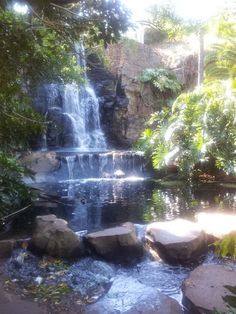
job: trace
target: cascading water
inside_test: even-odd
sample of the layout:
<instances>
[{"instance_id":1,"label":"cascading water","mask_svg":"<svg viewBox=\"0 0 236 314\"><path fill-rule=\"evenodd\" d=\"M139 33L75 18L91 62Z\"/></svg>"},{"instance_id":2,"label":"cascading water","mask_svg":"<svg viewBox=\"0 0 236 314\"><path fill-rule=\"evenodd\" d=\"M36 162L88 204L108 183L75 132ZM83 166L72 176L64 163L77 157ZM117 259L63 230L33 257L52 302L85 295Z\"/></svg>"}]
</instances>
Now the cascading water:
<instances>
[{"instance_id":1,"label":"cascading water","mask_svg":"<svg viewBox=\"0 0 236 314\"><path fill-rule=\"evenodd\" d=\"M45 84L39 87L37 96L35 98L35 106L46 118L50 122L48 128L46 137L43 140L43 151L47 147L48 149L68 147L73 148L78 151L102 151L106 150L106 140L100 124L99 102L91 85L87 77L86 70L86 65L84 49L81 45L76 45L77 61L83 71L82 72L84 83L78 86L76 83L68 84Z\"/></svg>"},{"instance_id":2,"label":"cascading water","mask_svg":"<svg viewBox=\"0 0 236 314\"><path fill-rule=\"evenodd\" d=\"M101 128L100 122L99 105L97 98L88 80L86 72L86 66L84 50L83 46L77 44L76 48L77 56L77 61L81 68L85 70L83 76L85 83L78 88L77 84L69 84L65 85L63 108L64 114L68 116L71 121L72 130L73 138L73 147L77 147L84 151L89 150L102 150L106 149L106 143L104 134Z\"/></svg>"}]
</instances>

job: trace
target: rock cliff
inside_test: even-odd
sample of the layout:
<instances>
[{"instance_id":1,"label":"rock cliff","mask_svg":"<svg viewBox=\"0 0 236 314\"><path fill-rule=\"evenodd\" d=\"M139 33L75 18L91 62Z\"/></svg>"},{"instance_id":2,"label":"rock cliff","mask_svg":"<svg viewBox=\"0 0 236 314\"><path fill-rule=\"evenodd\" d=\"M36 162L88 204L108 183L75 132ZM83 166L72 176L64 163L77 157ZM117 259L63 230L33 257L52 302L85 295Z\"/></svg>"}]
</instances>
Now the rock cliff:
<instances>
[{"instance_id":1,"label":"rock cliff","mask_svg":"<svg viewBox=\"0 0 236 314\"><path fill-rule=\"evenodd\" d=\"M150 114L154 112L157 99L150 85L140 83L139 77L143 71L148 68L167 68L174 72L181 83L184 91L190 89L196 84L197 72L197 54L186 44L163 44L157 47L153 47L132 41L127 40L121 43L115 44L108 46L105 52L106 63L105 67L101 65L95 55L89 55L89 65L90 67L89 76L94 85L96 93L99 98L101 113L101 121L110 144L115 146L130 147L138 138L145 127L145 122L149 119Z\"/></svg>"}]
</instances>

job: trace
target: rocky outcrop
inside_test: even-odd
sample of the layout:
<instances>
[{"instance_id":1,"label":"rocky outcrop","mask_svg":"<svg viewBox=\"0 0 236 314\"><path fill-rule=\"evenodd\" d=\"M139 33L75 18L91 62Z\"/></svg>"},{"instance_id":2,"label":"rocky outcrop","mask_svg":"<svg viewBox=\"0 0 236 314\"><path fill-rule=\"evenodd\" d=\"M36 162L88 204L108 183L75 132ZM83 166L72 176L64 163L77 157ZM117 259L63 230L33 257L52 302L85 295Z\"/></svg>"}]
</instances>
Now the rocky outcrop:
<instances>
[{"instance_id":1,"label":"rocky outcrop","mask_svg":"<svg viewBox=\"0 0 236 314\"><path fill-rule=\"evenodd\" d=\"M221 239L232 232L236 232L236 214L215 213L205 212L201 212L196 215L196 219L198 224L206 234L208 243L210 244L216 241L217 240Z\"/></svg>"},{"instance_id":2,"label":"rocky outcrop","mask_svg":"<svg viewBox=\"0 0 236 314\"><path fill-rule=\"evenodd\" d=\"M55 215L46 215L44 216L37 216L33 233L32 240L32 245L35 250L45 253L52 256L64 258L71 258L83 255L83 246L82 241L72 230L68 228L66 221L62 219L58 219Z\"/></svg>"},{"instance_id":3,"label":"rocky outcrop","mask_svg":"<svg viewBox=\"0 0 236 314\"><path fill-rule=\"evenodd\" d=\"M109 291L105 297L101 299L93 305L87 307L86 312L88 314L116 314L120 313L133 314L178 314L182 313L180 305L173 299L163 294L156 289L146 286L142 284L136 279L129 277L124 276L116 277Z\"/></svg>"},{"instance_id":4,"label":"rocky outcrop","mask_svg":"<svg viewBox=\"0 0 236 314\"><path fill-rule=\"evenodd\" d=\"M48 181L53 174L53 173L58 171L61 165L61 163L56 153L54 152L28 152L23 154L20 158L20 163L32 170L35 175L35 181L37 182ZM33 181L29 178L24 180L28 181L27 182Z\"/></svg>"},{"instance_id":5,"label":"rocky outcrop","mask_svg":"<svg viewBox=\"0 0 236 314\"><path fill-rule=\"evenodd\" d=\"M222 313L228 313L228 306L232 305L232 301L235 307L236 298L235 294L236 274L236 269L231 269L221 265L203 265L198 267L190 273L189 277L183 282L183 303L186 307L188 309L187 313L201 314L210 313L216 313L216 310Z\"/></svg>"},{"instance_id":6,"label":"rocky outcrop","mask_svg":"<svg viewBox=\"0 0 236 314\"><path fill-rule=\"evenodd\" d=\"M88 234L86 237L86 241L93 252L105 259L110 260L116 262L130 262L142 256L143 252L142 244L141 244L136 235L135 226L131 223L126 223L124 225L112 228L104 229L104 230Z\"/></svg>"},{"instance_id":7,"label":"rocky outcrop","mask_svg":"<svg viewBox=\"0 0 236 314\"><path fill-rule=\"evenodd\" d=\"M189 262L194 261L199 258L206 248L205 240L205 236L201 229L198 225L189 221L181 219L176 219L176 220L164 222L156 222L148 225L146 232L146 238L148 245L157 252L160 257L167 262L175 264L178 263L184 264Z\"/></svg>"},{"instance_id":8,"label":"rocky outcrop","mask_svg":"<svg viewBox=\"0 0 236 314\"><path fill-rule=\"evenodd\" d=\"M95 87L96 93L99 98L102 123L109 141L115 145L130 146L138 139L145 126L145 123L153 112L159 108L157 96L149 84L141 84L139 78L144 69L151 68L164 68L169 69L174 72L181 83L184 90L188 90L196 84L197 70L197 60L196 53L190 49L188 43L176 44L164 44L154 47L128 40L121 43L108 46L105 53L106 60L106 67L101 66L94 55L91 58L89 76Z\"/></svg>"}]
</instances>

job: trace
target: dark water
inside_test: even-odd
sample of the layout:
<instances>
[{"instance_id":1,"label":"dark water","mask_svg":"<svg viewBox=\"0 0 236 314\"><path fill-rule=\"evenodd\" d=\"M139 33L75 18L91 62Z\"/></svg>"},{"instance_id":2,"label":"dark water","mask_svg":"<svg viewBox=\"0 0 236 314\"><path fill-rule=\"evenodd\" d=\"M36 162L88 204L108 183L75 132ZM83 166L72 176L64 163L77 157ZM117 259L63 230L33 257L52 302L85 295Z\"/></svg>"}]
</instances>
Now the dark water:
<instances>
[{"instance_id":1,"label":"dark water","mask_svg":"<svg viewBox=\"0 0 236 314\"><path fill-rule=\"evenodd\" d=\"M193 219L196 212L206 210L213 211L236 212L236 189L226 188L219 185L209 184L196 185L192 187L186 184L177 184L172 187L164 187L153 180L144 180L141 178L127 178L125 179L92 179L73 181L65 181L58 183L49 184L45 183L35 185L35 187L44 189L46 193L60 196L59 202L46 201L38 203L14 221L12 230L16 233L22 232L22 224L24 224L24 232L31 232L31 224L36 215L48 214L52 213L67 220L71 228L75 231L88 230L96 230L120 224L124 222L129 221L143 225L156 220L169 220L179 217Z\"/></svg>"}]
</instances>

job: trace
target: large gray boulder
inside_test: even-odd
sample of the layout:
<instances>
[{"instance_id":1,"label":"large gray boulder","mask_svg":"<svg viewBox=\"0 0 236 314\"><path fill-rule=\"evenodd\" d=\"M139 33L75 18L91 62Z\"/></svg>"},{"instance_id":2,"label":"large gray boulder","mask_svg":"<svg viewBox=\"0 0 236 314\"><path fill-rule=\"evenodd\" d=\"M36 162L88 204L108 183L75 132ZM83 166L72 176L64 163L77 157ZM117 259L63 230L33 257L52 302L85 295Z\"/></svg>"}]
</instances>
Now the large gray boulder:
<instances>
[{"instance_id":1,"label":"large gray boulder","mask_svg":"<svg viewBox=\"0 0 236 314\"><path fill-rule=\"evenodd\" d=\"M236 297L235 293L236 285L236 269L231 269L221 265L203 265L198 267L190 273L189 277L184 281L182 286L183 292L183 303L186 307L188 311L187 313L201 314L205 314L216 313L216 310L222 313L228 313L228 307L233 301L235 307ZM231 300L230 304L227 302Z\"/></svg>"},{"instance_id":2,"label":"large gray boulder","mask_svg":"<svg viewBox=\"0 0 236 314\"><path fill-rule=\"evenodd\" d=\"M169 263L178 264L178 263L183 264L196 260L203 253L206 248L205 240L205 236L200 227L196 224L192 222L186 220L180 219L176 219L176 220L164 222L155 222L147 226L147 228L145 237L149 246L158 254L158 256Z\"/></svg>"},{"instance_id":3,"label":"large gray boulder","mask_svg":"<svg viewBox=\"0 0 236 314\"><path fill-rule=\"evenodd\" d=\"M44 216L37 216L32 238L32 242L33 248L41 252L52 256L64 258L71 258L83 255L83 249L82 240L67 226L67 222L65 220L57 218L55 215L46 215Z\"/></svg>"},{"instance_id":4,"label":"large gray boulder","mask_svg":"<svg viewBox=\"0 0 236 314\"><path fill-rule=\"evenodd\" d=\"M88 234L86 238L88 245L94 253L108 260L116 262L131 262L133 259L142 257L143 252L143 248L141 243L138 239L136 233L134 225L131 223L127 223L123 225L116 227L105 229L104 230Z\"/></svg>"},{"instance_id":5,"label":"large gray boulder","mask_svg":"<svg viewBox=\"0 0 236 314\"><path fill-rule=\"evenodd\" d=\"M217 240L221 239L232 232L236 232L236 214L231 214L211 212L201 212L196 215L197 224L198 223L200 227L206 234L208 243L210 244L216 241Z\"/></svg>"},{"instance_id":6,"label":"large gray boulder","mask_svg":"<svg viewBox=\"0 0 236 314\"><path fill-rule=\"evenodd\" d=\"M146 286L141 283L136 279L130 277L124 276L116 277L109 291L104 298L100 299L99 301L92 305L87 307L86 312L88 314L117 314L121 313L130 314L138 314L178 314L182 313L180 305L173 299L163 294L156 289Z\"/></svg>"}]
</instances>

